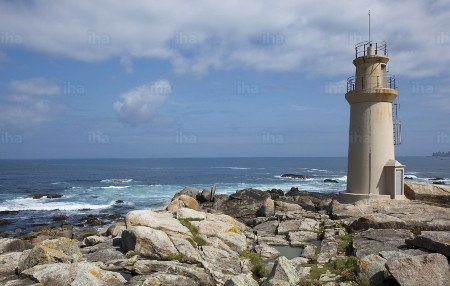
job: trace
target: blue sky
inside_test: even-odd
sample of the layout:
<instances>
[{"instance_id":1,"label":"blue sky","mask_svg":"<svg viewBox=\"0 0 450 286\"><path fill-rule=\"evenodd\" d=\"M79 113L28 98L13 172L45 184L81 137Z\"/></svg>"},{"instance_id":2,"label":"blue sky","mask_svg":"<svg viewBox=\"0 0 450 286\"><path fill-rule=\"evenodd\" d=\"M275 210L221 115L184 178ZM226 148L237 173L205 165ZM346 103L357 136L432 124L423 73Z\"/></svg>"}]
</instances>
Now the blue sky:
<instances>
[{"instance_id":1,"label":"blue sky","mask_svg":"<svg viewBox=\"0 0 450 286\"><path fill-rule=\"evenodd\" d=\"M450 151L450 2L442 1L348 1L344 6L336 1L196 1L194 5L187 1L136 1L124 4L120 1L0 1L0 158L206 157L255 156L347 156L349 107L345 99L345 79L354 74L354 44L367 39L367 10L372 9L372 39L387 42L391 59L389 66L390 73L396 75L400 96L404 143L396 149L397 155L428 155L435 151Z\"/></svg>"}]
</instances>

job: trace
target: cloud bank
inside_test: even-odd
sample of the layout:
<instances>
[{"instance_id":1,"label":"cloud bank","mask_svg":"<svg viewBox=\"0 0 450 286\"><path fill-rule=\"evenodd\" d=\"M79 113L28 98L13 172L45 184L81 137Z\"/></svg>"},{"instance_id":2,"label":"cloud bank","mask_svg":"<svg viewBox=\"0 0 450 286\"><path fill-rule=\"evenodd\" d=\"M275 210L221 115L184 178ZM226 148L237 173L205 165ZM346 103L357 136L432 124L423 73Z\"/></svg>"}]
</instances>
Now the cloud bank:
<instances>
[{"instance_id":1,"label":"cloud bank","mask_svg":"<svg viewBox=\"0 0 450 286\"><path fill-rule=\"evenodd\" d=\"M194 5L188 1L145 1L129 2L104 0L96 1L81 0L58 2L32 1L0 1L1 47L13 46L89 62L116 58L121 60L126 72L132 72L132 60L141 58L169 60L175 71L181 73L204 73L211 69L225 69L241 67L262 71L284 71L301 70L308 74L327 75L343 75L352 73L353 69L348 63L353 54L353 44L367 39L367 10L372 9L372 38L387 41L396 62L391 68L396 73L415 78L444 74L448 74L448 65L450 61L450 3L444 0L426 1L384 1L354 0L343 3L336 1L299 1L295 0L279 1L214 1L200 0Z\"/></svg>"}]
</instances>

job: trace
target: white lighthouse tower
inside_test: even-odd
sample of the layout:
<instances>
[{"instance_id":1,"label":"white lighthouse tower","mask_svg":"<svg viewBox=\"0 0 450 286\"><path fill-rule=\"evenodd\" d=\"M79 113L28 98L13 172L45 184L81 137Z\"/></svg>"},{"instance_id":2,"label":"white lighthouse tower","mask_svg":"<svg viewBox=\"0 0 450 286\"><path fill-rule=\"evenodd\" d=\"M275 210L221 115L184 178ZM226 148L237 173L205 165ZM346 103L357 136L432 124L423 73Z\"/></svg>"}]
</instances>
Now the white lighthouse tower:
<instances>
[{"instance_id":1,"label":"white lighthouse tower","mask_svg":"<svg viewBox=\"0 0 450 286\"><path fill-rule=\"evenodd\" d=\"M387 64L389 60L386 44L368 41L356 45L356 53L353 62L356 68L355 76L348 79L347 84L347 92L345 97L350 105L350 115L348 161L347 190L339 194L339 201L349 203L364 199L396 199L403 198L403 186L404 168L395 158L394 145L401 143L400 124L396 119L398 106L395 101L398 95L395 84L395 78L388 75Z\"/></svg>"}]
</instances>

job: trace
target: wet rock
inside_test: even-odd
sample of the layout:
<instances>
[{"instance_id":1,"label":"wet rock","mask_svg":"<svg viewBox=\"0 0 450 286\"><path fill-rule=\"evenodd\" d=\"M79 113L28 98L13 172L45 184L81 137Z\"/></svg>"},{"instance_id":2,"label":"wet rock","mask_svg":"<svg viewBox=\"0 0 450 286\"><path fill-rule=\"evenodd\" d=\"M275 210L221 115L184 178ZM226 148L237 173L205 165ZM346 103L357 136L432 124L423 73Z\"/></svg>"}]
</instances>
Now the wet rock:
<instances>
[{"instance_id":1,"label":"wet rock","mask_svg":"<svg viewBox=\"0 0 450 286\"><path fill-rule=\"evenodd\" d=\"M66 238L58 238L60 239L46 240L40 243L32 249L24 251L21 256L19 262L17 270L19 274L20 273L25 270L37 265L59 262L73 262L78 261L82 258L82 254L79 249L77 241Z\"/></svg>"},{"instance_id":2,"label":"wet rock","mask_svg":"<svg viewBox=\"0 0 450 286\"><path fill-rule=\"evenodd\" d=\"M126 229L125 222L117 222L110 226L109 226L106 232L106 235L109 236L116 237L121 236L123 231Z\"/></svg>"},{"instance_id":3,"label":"wet rock","mask_svg":"<svg viewBox=\"0 0 450 286\"><path fill-rule=\"evenodd\" d=\"M450 231L423 231L422 233L414 238L407 239L406 242L407 245L412 246L424 248L441 254L450 257Z\"/></svg>"},{"instance_id":4,"label":"wet rock","mask_svg":"<svg viewBox=\"0 0 450 286\"><path fill-rule=\"evenodd\" d=\"M124 252L133 251L145 257L162 260L168 257L172 257L178 255L179 253L166 233L160 230L155 229L148 227L141 226L137 226L126 230L122 232L122 248Z\"/></svg>"},{"instance_id":5,"label":"wet rock","mask_svg":"<svg viewBox=\"0 0 450 286\"><path fill-rule=\"evenodd\" d=\"M263 217L269 217L274 215L275 211L275 207L274 202L271 198L267 198L262 204L262 205L255 215Z\"/></svg>"},{"instance_id":6,"label":"wet rock","mask_svg":"<svg viewBox=\"0 0 450 286\"><path fill-rule=\"evenodd\" d=\"M325 179L324 182L327 183L339 183L339 181L332 179Z\"/></svg>"},{"instance_id":7,"label":"wet rock","mask_svg":"<svg viewBox=\"0 0 450 286\"><path fill-rule=\"evenodd\" d=\"M372 285L379 285L383 284L384 278L384 273L386 269L385 266L387 259L375 254L371 254L361 258L359 262L359 277L365 277L369 280Z\"/></svg>"},{"instance_id":8,"label":"wet rock","mask_svg":"<svg viewBox=\"0 0 450 286\"><path fill-rule=\"evenodd\" d=\"M173 200L177 197L183 195L191 197L195 199L199 194L199 192L196 188L192 187L185 187L180 191L178 192L174 195Z\"/></svg>"},{"instance_id":9,"label":"wet rock","mask_svg":"<svg viewBox=\"0 0 450 286\"><path fill-rule=\"evenodd\" d=\"M61 214L59 215L53 216L52 219L54 221L64 221L68 219L68 216L66 215Z\"/></svg>"},{"instance_id":10,"label":"wet rock","mask_svg":"<svg viewBox=\"0 0 450 286\"><path fill-rule=\"evenodd\" d=\"M60 198L64 196L60 194L52 194L48 193L50 194L33 194L32 197L33 199L37 199L46 198L51 199Z\"/></svg>"},{"instance_id":11,"label":"wet rock","mask_svg":"<svg viewBox=\"0 0 450 286\"><path fill-rule=\"evenodd\" d=\"M366 256L370 254L377 254L382 251L386 251L390 250L395 251L408 248L405 243L405 239L411 238L414 236L409 230L399 229L400 230L392 229L374 229L354 234L353 239L353 246L356 257L362 257Z\"/></svg>"},{"instance_id":12,"label":"wet rock","mask_svg":"<svg viewBox=\"0 0 450 286\"><path fill-rule=\"evenodd\" d=\"M98 236L89 236L84 239L83 242L85 246L93 246L104 242L108 240L107 239L106 237Z\"/></svg>"},{"instance_id":13,"label":"wet rock","mask_svg":"<svg viewBox=\"0 0 450 286\"><path fill-rule=\"evenodd\" d=\"M272 189L266 192L269 193L272 199L275 200L279 198L284 196L284 194L283 190L279 189Z\"/></svg>"},{"instance_id":14,"label":"wet rock","mask_svg":"<svg viewBox=\"0 0 450 286\"><path fill-rule=\"evenodd\" d=\"M93 215L89 215L82 218L81 217L81 222L82 222L90 226L98 226L103 225L103 222L99 219Z\"/></svg>"},{"instance_id":15,"label":"wet rock","mask_svg":"<svg viewBox=\"0 0 450 286\"><path fill-rule=\"evenodd\" d=\"M251 274L241 274L232 277L225 282L225 286L258 286L259 284L253 278Z\"/></svg>"},{"instance_id":16,"label":"wet rock","mask_svg":"<svg viewBox=\"0 0 450 286\"><path fill-rule=\"evenodd\" d=\"M32 246L29 242L21 240L22 239L6 238L2 238L4 239L0 239L0 254L11 252L21 252L27 249L31 249L33 247Z\"/></svg>"},{"instance_id":17,"label":"wet rock","mask_svg":"<svg viewBox=\"0 0 450 286\"><path fill-rule=\"evenodd\" d=\"M211 190L207 189L204 189L201 193L196 196L198 197L196 197L199 202L203 203L207 202L211 202L212 201Z\"/></svg>"},{"instance_id":18,"label":"wet rock","mask_svg":"<svg viewBox=\"0 0 450 286\"><path fill-rule=\"evenodd\" d=\"M184 195L180 195L175 197L174 198L169 204L166 208L169 212L175 213L179 208L189 208L197 211L200 210L200 206L196 199L192 197Z\"/></svg>"},{"instance_id":19,"label":"wet rock","mask_svg":"<svg viewBox=\"0 0 450 286\"><path fill-rule=\"evenodd\" d=\"M270 199L270 195L266 192L260 190L254 189L245 189L236 192L236 193L229 196L228 199L222 201L218 200L215 200L214 205L215 209L246 223L251 223L253 219L259 216L263 216L267 214L267 199Z\"/></svg>"},{"instance_id":20,"label":"wet rock","mask_svg":"<svg viewBox=\"0 0 450 286\"><path fill-rule=\"evenodd\" d=\"M196 283L192 285L205 285L203 286L215 285L212 278L205 270L205 269L194 265L186 264L175 261L167 261L145 260L138 260L133 267L135 273L142 275L150 275L154 273L162 273L183 276L192 279Z\"/></svg>"},{"instance_id":21,"label":"wet rock","mask_svg":"<svg viewBox=\"0 0 450 286\"><path fill-rule=\"evenodd\" d=\"M98 231L96 229L92 228L83 228L85 229L81 229L74 232L73 237L75 239L81 241L85 239L87 237L91 236L98 235Z\"/></svg>"},{"instance_id":22,"label":"wet rock","mask_svg":"<svg viewBox=\"0 0 450 286\"><path fill-rule=\"evenodd\" d=\"M401 286L418 286L429 285L444 286L448 285L449 266L446 257L440 254L434 253L432 254L422 255L404 258L395 259L387 262L386 266L389 272Z\"/></svg>"},{"instance_id":23,"label":"wet rock","mask_svg":"<svg viewBox=\"0 0 450 286\"><path fill-rule=\"evenodd\" d=\"M0 226L2 226L9 225L11 222L5 219L0 219Z\"/></svg>"},{"instance_id":24,"label":"wet rock","mask_svg":"<svg viewBox=\"0 0 450 286\"><path fill-rule=\"evenodd\" d=\"M301 194L300 190L296 187L292 187L286 194L286 196L297 196L301 195Z\"/></svg>"}]
</instances>

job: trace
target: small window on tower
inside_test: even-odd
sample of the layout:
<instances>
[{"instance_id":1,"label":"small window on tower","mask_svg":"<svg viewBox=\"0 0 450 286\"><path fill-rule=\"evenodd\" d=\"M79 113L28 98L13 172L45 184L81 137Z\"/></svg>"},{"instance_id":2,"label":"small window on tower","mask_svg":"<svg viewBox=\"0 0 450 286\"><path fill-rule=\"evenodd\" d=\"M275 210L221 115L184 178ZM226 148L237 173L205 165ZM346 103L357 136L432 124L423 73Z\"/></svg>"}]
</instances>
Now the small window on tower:
<instances>
[{"instance_id":1,"label":"small window on tower","mask_svg":"<svg viewBox=\"0 0 450 286\"><path fill-rule=\"evenodd\" d=\"M386 64L381 64L381 69L382 71L386 71Z\"/></svg>"}]
</instances>

